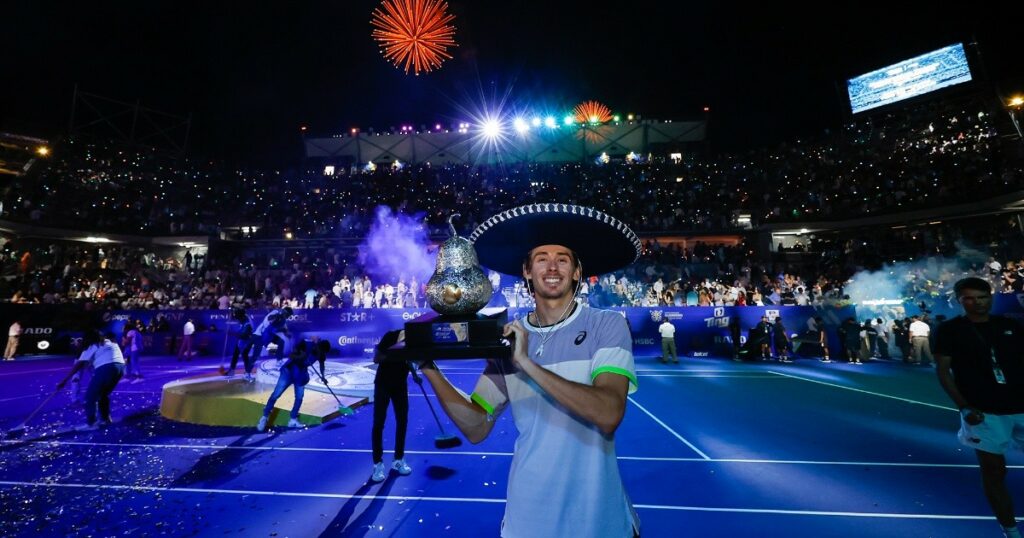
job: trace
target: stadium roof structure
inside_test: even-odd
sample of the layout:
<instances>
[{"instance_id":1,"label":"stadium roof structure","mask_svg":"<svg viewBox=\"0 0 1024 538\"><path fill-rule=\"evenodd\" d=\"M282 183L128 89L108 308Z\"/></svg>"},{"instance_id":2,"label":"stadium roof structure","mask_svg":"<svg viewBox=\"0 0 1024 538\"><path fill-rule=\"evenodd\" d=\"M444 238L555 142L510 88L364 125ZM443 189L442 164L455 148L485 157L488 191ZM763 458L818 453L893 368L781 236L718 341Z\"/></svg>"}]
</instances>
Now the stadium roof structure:
<instances>
[{"instance_id":1,"label":"stadium roof structure","mask_svg":"<svg viewBox=\"0 0 1024 538\"><path fill-rule=\"evenodd\" d=\"M555 128L542 127L525 132L502 132L495 136L485 136L479 127L449 131L407 131L396 133L375 133L361 132L324 138L307 137L304 141L307 157L339 162L389 164L397 160L404 164L476 164L529 162L538 163L589 162L603 154L613 158L633 153L643 156L660 148L674 148L704 141L706 134L706 121L674 121L639 120L623 122L611 122L597 125L589 124Z\"/></svg>"}]
</instances>

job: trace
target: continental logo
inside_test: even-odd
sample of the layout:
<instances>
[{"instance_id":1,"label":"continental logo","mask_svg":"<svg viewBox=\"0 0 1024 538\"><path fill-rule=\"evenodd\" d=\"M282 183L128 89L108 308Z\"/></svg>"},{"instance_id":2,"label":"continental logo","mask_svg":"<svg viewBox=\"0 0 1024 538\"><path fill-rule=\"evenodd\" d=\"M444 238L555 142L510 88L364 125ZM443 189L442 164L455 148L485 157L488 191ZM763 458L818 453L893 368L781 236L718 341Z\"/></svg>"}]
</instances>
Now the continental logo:
<instances>
[{"instance_id":1,"label":"continental logo","mask_svg":"<svg viewBox=\"0 0 1024 538\"><path fill-rule=\"evenodd\" d=\"M367 345L374 346L379 342L379 338L374 337L352 336L340 336L337 340L339 346L358 345Z\"/></svg>"}]
</instances>

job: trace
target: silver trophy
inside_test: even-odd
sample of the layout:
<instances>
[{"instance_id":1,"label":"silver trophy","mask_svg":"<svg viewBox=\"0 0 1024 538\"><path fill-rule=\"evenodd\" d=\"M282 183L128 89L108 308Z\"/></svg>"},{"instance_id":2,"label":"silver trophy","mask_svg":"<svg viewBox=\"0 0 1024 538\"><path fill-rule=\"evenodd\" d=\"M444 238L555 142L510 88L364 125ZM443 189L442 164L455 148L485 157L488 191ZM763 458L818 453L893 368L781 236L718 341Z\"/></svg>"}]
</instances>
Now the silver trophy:
<instances>
[{"instance_id":1,"label":"silver trophy","mask_svg":"<svg viewBox=\"0 0 1024 538\"><path fill-rule=\"evenodd\" d=\"M469 240L458 235L452 222L459 214L453 214L449 219L450 236L441 246L437 256L436 269L426 285L426 295L430 306L437 314L418 318L405 324L405 340L387 349L379 360L398 360L494 358L509 357L511 348L501 335L507 320L507 311L503 308L481 310L490 301L493 291L490 281L481 268L473 245Z\"/></svg>"},{"instance_id":2,"label":"silver trophy","mask_svg":"<svg viewBox=\"0 0 1024 538\"><path fill-rule=\"evenodd\" d=\"M493 290L490 282L479 265L475 250L469 240L458 235L452 221L460 215L456 213L448 218L450 236L441 246L437 255L436 268L426 286L426 294L430 307L441 315L461 315L474 314L486 305L490 300Z\"/></svg>"}]
</instances>

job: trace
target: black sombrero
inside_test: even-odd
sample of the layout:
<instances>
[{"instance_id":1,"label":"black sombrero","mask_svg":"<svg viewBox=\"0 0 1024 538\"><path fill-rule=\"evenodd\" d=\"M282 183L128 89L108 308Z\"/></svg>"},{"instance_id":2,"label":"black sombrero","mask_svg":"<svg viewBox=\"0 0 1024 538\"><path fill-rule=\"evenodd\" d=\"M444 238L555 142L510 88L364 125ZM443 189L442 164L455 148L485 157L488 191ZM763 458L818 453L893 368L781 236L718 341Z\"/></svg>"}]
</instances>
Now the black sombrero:
<instances>
[{"instance_id":1,"label":"black sombrero","mask_svg":"<svg viewBox=\"0 0 1024 538\"><path fill-rule=\"evenodd\" d=\"M641 250L641 243L638 237L626 224L607 214L591 208L567 204L545 203L527 205L507 210L492 217L477 227L468 238L473 242L481 265L508 275L521 275L523 262L528 252L537 246L549 244L563 245L575 251L581 261L585 275L600 275L620 269L636 261Z\"/></svg>"}]
</instances>

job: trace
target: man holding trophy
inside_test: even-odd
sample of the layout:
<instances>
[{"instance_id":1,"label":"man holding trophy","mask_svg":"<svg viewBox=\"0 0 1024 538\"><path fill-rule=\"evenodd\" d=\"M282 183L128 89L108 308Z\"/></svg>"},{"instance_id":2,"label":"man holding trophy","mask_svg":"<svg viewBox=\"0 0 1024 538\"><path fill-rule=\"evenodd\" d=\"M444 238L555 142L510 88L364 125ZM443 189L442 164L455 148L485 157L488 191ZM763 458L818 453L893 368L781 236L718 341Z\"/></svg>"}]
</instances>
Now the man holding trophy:
<instances>
[{"instance_id":1,"label":"man holding trophy","mask_svg":"<svg viewBox=\"0 0 1024 538\"><path fill-rule=\"evenodd\" d=\"M512 342L511 358L490 358L471 395L459 391L429 360L420 366L449 416L471 443L479 443L489 436L497 416L510 406L519 435L515 444L501 534L504 538L584 536L639 537L639 520L623 486L616 458L614 434L625 414L627 395L637 389L631 335L624 317L617 312L592 309L577 299L582 279L585 275L607 273L634 263L640 252L640 240L624 223L597 210L565 204L535 204L505 211L481 224L470 236L482 265L506 274L521 275L536 303L536 309L523 318L503 326L503 334Z\"/></svg>"}]
</instances>

